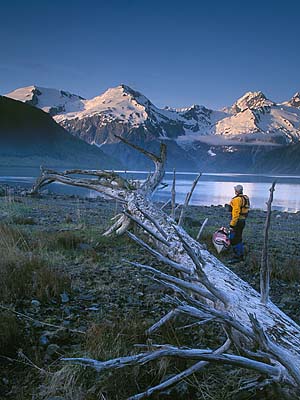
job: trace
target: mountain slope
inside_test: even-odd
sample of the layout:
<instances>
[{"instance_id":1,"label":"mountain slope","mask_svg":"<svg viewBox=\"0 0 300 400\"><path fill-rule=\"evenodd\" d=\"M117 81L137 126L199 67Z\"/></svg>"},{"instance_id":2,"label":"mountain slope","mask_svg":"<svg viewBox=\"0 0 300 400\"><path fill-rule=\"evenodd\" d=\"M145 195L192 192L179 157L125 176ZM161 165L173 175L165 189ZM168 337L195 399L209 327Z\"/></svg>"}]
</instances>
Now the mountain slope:
<instances>
[{"instance_id":1,"label":"mountain slope","mask_svg":"<svg viewBox=\"0 0 300 400\"><path fill-rule=\"evenodd\" d=\"M265 95L261 92L248 92L229 108L223 110L230 115L217 122L213 130L216 135L221 135L231 139L237 139L241 141L256 143L256 141L286 144L300 141L300 110L288 104L277 104L267 99Z\"/></svg>"},{"instance_id":2,"label":"mountain slope","mask_svg":"<svg viewBox=\"0 0 300 400\"><path fill-rule=\"evenodd\" d=\"M203 106L196 105L184 109L158 108L142 94L125 85L121 85L114 88L108 89L105 93L90 100L85 100L79 96L73 95L67 92L31 86L11 92L8 96L32 104L54 115L55 120L72 133L88 142L99 145L118 142L114 134L128 137L139 135L142 139L150 141L160 139L169 139L176 140L179 145L184 146L199 140L204 136L214 136L244 142L266 142L287 144L300 141L300 97L298 92L288 101L281 104L277 104L269 99L261 92L248 92L231 106L219 111L211 110Z\"/></svg>"},{"instance_id":3,"label":"mountain slope","mask_svg":"<svg viewBox=\"0 0 300 400\"><path fill-rule=\"evenodd\" d=\"M146 140L165 139L175 139L182 135L186 135L186 131L195 132L209 133L211 111L202 106L194 106L190 108L182 110L166 109L160 109L153 105L150 100L140 93L132 89L125 85L121 85L115 88L109 89L103 94L92 99L83 102L84 109L78 112L61 113L54 119L71 132L89 142L93 142L100 145L104 143L113 143L119 141L115 138L114 134L130 136L138 127L143 129L142 137Z\"/></svg>"},{"instance_id":4,"label":"mountain slope","mask_svg":"<svg viewBox=\"0 0 300 400\"><path fill-rule=\"evenodd\" d=\"M54 89L35 86L27 86L29 87L20 88L13 91L5 95L5 96L40 108L44 111L50 113L52 116L62 112L77 111L81 110L83 108L82 103L84 99L80 96L70 93L66 91Z\"/></svg>"},{"instance_id":5,"label":"mountain slope","mask_svg":"<svg viewBox=\"0 0 300 400\"><path fill-rule=\"evenodd\" d=\"M91 166L100 168L113 168L117 166L115 161L109 159L101 150L82 141L74 137L67 132L52 119L50 115L38 109L27 104L4 97L0 96L0 158L5 158L11 165L13 162L24 163L27 165L36 165L46 160L52 162L52 165L59 165L63 166L68 165L79 166Z\"/></svg>"},{"instance_id":6,"label":"mountain slope","mask_svg":"<svg viewBox=\"0 0 300 400\"><path fill-rule=\"evenodd\" d=\"M98 146L109 155L123 160L127 168L144 168L148 166L135 151L129 149L120 142L116 135L123 137L150 150L158 148L160 140L169 143L168 166L180 169L216 168L234 171L234 167L245 170L251 169L257 155L269 154L275 145L286 145L300 142L300 96L297 92L290 100L282 103L276 103L270 100L261 92L248 92L229 107L216 111L197 105L182 109L158 108L142 94L125 85L119 85L90 100L84 100L78 96L69 101L54 115L54 119L69 132L87 142ZM57 92L52 97L45 90L38 98L37 107L41 107L46 104L49 110L58 106ZM32 92L24 89L13 92L15 96L23 97L23 102Z\"/></svg>"},{"instance_id":7,"label":"mountain slope","mask_svg":"<svg viewBox=\"0 0 300 400\"><path fill-rule=\"evenodd\" d=\"M260 157L256 162L254 170L255 172L263 170L264 171L268 170L274 173L285 174L300 174L300 143L295 144L275 149Z\"/></svg>"}]
</instances>

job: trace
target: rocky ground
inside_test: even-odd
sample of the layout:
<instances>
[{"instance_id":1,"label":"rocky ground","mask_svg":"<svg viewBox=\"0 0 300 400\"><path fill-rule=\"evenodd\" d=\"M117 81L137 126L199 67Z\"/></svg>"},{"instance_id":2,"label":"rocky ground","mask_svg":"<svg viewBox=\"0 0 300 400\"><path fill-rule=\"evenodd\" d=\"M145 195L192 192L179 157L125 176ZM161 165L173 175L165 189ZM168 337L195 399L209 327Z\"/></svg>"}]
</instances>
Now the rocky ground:
<instances>
[{"instance_id":1,"label":"rocky ground","mask_svg":"<svg viewBox=\"0 0 300 400\"><path fill-rule=\"evenodd\" d=\"M4 188L0 189L0 208L2 247L0 269L3 279L0 294L0 399L31 399L66 400L123 399L159 381L172 372L170 365L156 365L147 370L117 372L102 378L91 372L68 366L60 361L61 357L86 355L103 359L130 354L134 344L148 342L143 332L169 308L162 299L166 293L164 289L130 265L124 259L156 264L153 260L126 237L104 238L100 236L111 223L111 218L120 211L120 206L113 201L100 199L86 199L73 196L55 195L45 191L39 199L24 196L23 188ZM269 246L272 269L271 299L298 323L300 323L299 295L300 291L300 253L299 240L300 213L292 214L274 211L272 215ZM206 371L158 398L163 399L215 399L260 398L256 397L238 397L234 394L238 384L239 372L234 371L235 379L228 379L230 372L219 369L215 378ZM246 261L231 267L238 275L259 289L259 268L266 212L251 209L244 235L247 251ZM209 219L201 238L211 252L215 252L211 242L212 233L222 225L229 225L229 216L223 207L193 207L189 208L185 222L185 229L195 238L203 219ZM178 344L187 344L192 340L200 345L213 346L219 341L215 325L187 332L169 327L163 330L152 340ZM231 255L224 253L219 256L226 265ZM177 363L173 368L181 368Z\"/></svg>"}]
</instances>

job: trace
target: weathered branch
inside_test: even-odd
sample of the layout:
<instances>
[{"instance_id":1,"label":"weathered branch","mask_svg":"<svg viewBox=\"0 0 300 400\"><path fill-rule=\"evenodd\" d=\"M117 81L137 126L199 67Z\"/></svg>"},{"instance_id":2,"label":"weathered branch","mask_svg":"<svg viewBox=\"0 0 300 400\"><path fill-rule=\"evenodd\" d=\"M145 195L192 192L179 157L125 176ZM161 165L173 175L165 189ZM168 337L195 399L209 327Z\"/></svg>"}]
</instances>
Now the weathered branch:
<instances>
[{"instance_id":1,"label":"weathered branch","mask_svg":"<svg viewBox=\"0 0 300 400\"><path fill-rule=\"evenodd\" d=\"M166 151L167 149L165 144L163 143L160 144L160 157L152 153L147 151L139 146L131 143L125 139L119 136L115 135L118 139L125 143L129 146L133 148L152 160L155 166L155 171L149 175L145 182L142 185L141 190L146 194L152 194L161 182L165 173L164 168L165 163L166 159Z\"/></svg>"},{"instance_id":2,"label":"weathered branch","mask_svg":"<svg viewBox=\"0 0 300 400\"><path fill-rule=\"evenodd\" d=\"M115 173L112 172L110 173L106 171L99 171L99 174L105 172L105 178L101 180L100 175L97 179L79 178L73 178L68 176L73 170L69 171L62 172L57 172L52 170L42 169L42 172L40 176L36 181L30 193L31 194L35 194L43 187L54 182L59 182L68 185L90 189L98 192L114 199L116 199L123 203L125 202L124 195L127 189L123 179L115 179ZM76 170L77 175L83 174L84 175L88 175L90 170ZM109 174L111 179L108 179ZM127 187L130 187L129 182Z\"/></svg>"},{"instance_id":3,"label":"weathered branch","mask_svg":"<svg viewBox=\"0 0 300 400\"><path fill-rule=\"evenodd\" d=\"M101 235L104 236L109 236L114 232L119 235L125 232L126 232L130 225L131 221L129 218L127 218L124 214L120 214L122 215L117 217L120 218L106 231Z\"/></svg>"},{"instance_id":4,"label":"weathered branch","mask_svg":"<svg viewBox=\"0 0 300 400\"><path fill-rule=\"evenodd\" d=\"M159 236L155 231L151 229L145 224L140 220L131 214L127 213L129 212L124 211L124 215L125 215L133 221L144 230L147 232L157 240L164 244L165 246L169 246L169 242L163 237Z\"/></svg>"},{"instance_id":5,"label":"weathered branch","mask_svg":"<svg viewBox=\"0 0 300 400\"><path fill-rule=\"evenodd\" d=\"M158 231L165 239L167 238L167 234L166 233L161 227L155 218L154 218L148 213L144 210L143 210L138 207L136 208L153 224Z\"/></svg>"},{"instance_id":6,"label":"weathered branch","mask_svg":"<svg viewBox=\"0 0 300 400\"><path fill-rule=\"evenodd\" d=\"M171 218L175 220L175 214L176 196L176 171L174 167L173 172L173 180L171 192Z\"/></svg>"},{"instance_id":7,"label":"weathered branch","mask_svg":"<svg viewBox=\"0 0 300 400\"><path fill-rule=\"evenodd\" d=\"M162 255L162 254L155 250L147 244L141 239L137 237L133 234L131 232L127 232L127 235L142 247L155 257L156 257L158 261L170 266L177 271L182 273L189 274L190 273L190 269L185 266L175 262Z\"/></svg>"},{"instance_id":8,"label":"weathered branch","mask_svg":"<svg viewBox=\"0 0 300 400\"><path fill-rule=\"evenodd\" d=\"M128 264L144 269L152 273L156 276L169 282L175 283L177 285L185 288L199 295L212 301L216 301L216 297L206 290L201 288L200 286L172 276L164 273L150 266L144 265L139 263L126 261Z\"/></svg>"},{"instance_id":9,"label":"weathered branch","mask_svg":"<svg viewBox=\"0 0 300 400\"><path fill-rule=\"evenodd\" d=\"M273 182L270 190L270 194L269 199L266 204L267 204L267 214L265 223L264 234L264 238L262 254L261 261L260 278L260 282L261 300L262 304L266 304L269 300L270 278L270 268L268 254L268 236L270 224L271 214L271 207L273 199L273 194L275 190L275 186L276 182Z\"/></svg>"},{"instance_id":10,"label":"weathered branch","mask_svg":"<svg viewBox=\"0 0 300 400\"><path fill-rule=\"evenodd\" d=\"M127 400L139 400L148 397L157 392L159 392L172 386L186 378L191 375L199 371L210 363L206 361L200 361L189 368L174 376L168 379L156 386L152 387L148 389L144 392L133 396ZM229 349L230 345L230 340L227 340L221 347L214 351L214 354L221 354L225 351Z\"/></svg>"},{"instance_id":11,"label":"weathered branch","mask_svg":"<svg viewBox=\"0 0 300 400\"><path fill-rule=\"evenodd\" d=\"M174 309L169 312L153 325L145 331L149 335L156 331L157 330L162 326L177 316L181 312L177 309Z\"/></svg>"},{"instance_id":12,"label":"weathered branch","mask_svg":"<svg viewBox=\"0 0 300 400\"><path fill-rule=\"evenodd\" d=\"M208 221L208 218L206 218L203 222L201 226L197 235L196 240L199 240L204 229Z\"/></svg>"},{"instance_id":13,"label":"weathered branch","mask_svg":"<svg viewBox=\"0 0 300 400\"><path fill-rule=\"evenodd\" d=\"M224 292L216 288L209 280L203 269L205 267L201 263L198 256L197 256L192 248L187 242L181 234L179 230L175 226L175 228L180 240L183 244L183 246L187 253L190 257L196 267L200 282L217 298L225 304L225 305L228 304L229 300Z\"/></svg>"},{"instance_id":14,"label":"weathered branch","mask_svg":"<svg viewBox=\"0 0 300 400\"><path fill-rule=\"evenodd\" d=\"M166 200L168 201L166 202L162 205L161 210L163 210L167 205L171 203L171 199L168 199L170 200Z\"/></svg>"},{"instance_id":15,"label":"weathered branch","mask_svg":"<svg viewBox=\"0 0 300 400\"><path fill-rule=\"evenodd\" d=\"M202 349L192 349L180 348L168 345L161 345L162 349L154 351L126 357L121 357L103 362L85 358L62 358L63 361L67 361L81 365L91 367L99 372L109 369L119 369L131 365L143 365L161 358L166 357L187 359L194 360L200 360L220 364L227 364L256 371L262 374L274 377L278 381L290 382L289 378L285 375L280 367L271 365L253 360L240 356L225 353L219 354L210 349L200 350Z\"/></svg>"},{"instance_id":16,"label":"weathered branch","mask_svg":"<svg viewBox=\"0 0 300 400\"><path fill-rule=\"evenodd\" d=\"M202 175L202 173L199 173L199 174L194 181L191 188L190 192L187 193L184 204L181 211L180 217L178 223L179 226L183 224L184 216L189 203L192 196L194 190L199 180Z\"/></svg>"}]
</instances>

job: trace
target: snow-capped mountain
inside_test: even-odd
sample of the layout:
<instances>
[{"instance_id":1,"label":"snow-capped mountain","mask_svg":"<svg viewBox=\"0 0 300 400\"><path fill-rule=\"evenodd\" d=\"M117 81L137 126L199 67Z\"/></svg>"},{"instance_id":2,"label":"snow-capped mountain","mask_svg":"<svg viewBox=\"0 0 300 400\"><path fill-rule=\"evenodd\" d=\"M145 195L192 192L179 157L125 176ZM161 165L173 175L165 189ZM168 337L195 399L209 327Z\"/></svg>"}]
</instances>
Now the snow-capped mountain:
<instances>
[{"instance_id":1,"label":"snow-capped mountain","mask_svg":"<svg viewBox=\"0 0 300 400\"><path fill-rule=\"evenodd\" d=\"M180 145L185 147L189 144L202 140L205 135L207 143L212 137L214 143L218 140L229 139L243 142L262 143L260 142L286 144L300 141L300 94L296 93L289 101L278 104L270 100L261 92L249 92L236 101L233 105L220 111L214 111L203 106L195 105L188 108L178 109L167 108L161 109L157 107L147 98L142 94L125 85L109 89L101 95L89 100L85 100L80 96L53 89L47 89L34 86L18 89L6 96L37 106L50 113L58 123L75 135L80 137L90 143L100 145L118 142L115 135L120 135L146 141L161 139L173 139Z\"/></svg>"},{"instance_id":2,"label":"snow-capped mountain","mask_svg":"<svg viewBox=\"0 0 300 400\"><path fill-rule=\"evenodd\" d=\"M37 107L48 113L53 116L59 113L73 111L80 111L83 107L82 102L84 99L80 96L70 93L66 91L54 89L35 86L27 86L29 87L20 88L13 91L5 95L5 96Z\"/></svg>"},{"instance_id":3,"label":"snow-capped mountain","mask_svg":"<svg viewBox=\"0 0 300 400\"><path fill-rule=\"evenodd\" d=\"M125 85L121 85L114 88L108 89L105 93L90 100L83 101L83 110L76 112L62 113L55 116L55 120L74 134L82 137L88 141L99 145L117 142L115 134L122 135L129 137L139 135L143 140L148 141L160 139L176 139L180 136L192 136L196 134L209 134L211 125L211 115L213 111L197 105L181 110L177 110L169 108L163 109L159 109L148 99L145 96Z\"/></svg>"},{"instance_id":4,"label":"snow-capped mountain","mask_svg":"<svg viewBox=\"0 0 300 400\"><path fill-rule=\"evenodd\" d=\"M247 109L257 109L263 107L268 107L276 105L275 103L270 100L268 100L264 94L260 91L256 92L248 92L246 93L234 103L231 107L227 108L223 108L225 109L223 110L229 114L237 114L237 113L245 111Z\"/></svg>"},{"instance_id":5,"label":"snow-capped mountain","mask_svg":"<svg viewBox=\"0 0 300 400\"><path fill-rule=\"evenodd\" d=\"M134 151L120 142L116 135L121 136L150 150L158 149L159 141L168 140L169 165L187 169L194 169L196 165L207 168L209 164L215 171L218 165L222 165L222 170L234 170L228 160L231 159L248 169L256 162L258 151L260 155L273 149L268 145L283 145L300 142L300 96L298 92L289 100L278 104L270 100L261 92L248 92L231 106L218 111L209 109L204 106L194 105L187 108L175 109L168 107L162 109L157 107L141 93L125 85L119 85L90 100L85 100L79 96L66 92L32 86L11 92L7 96L33 105L51 113L56 121L68 131L89 143L98 145L108 154L121 160L126 167L139 168L147 167Z\"/></svg>"},{"instance_id":6,"label":"snow-capped mountain","mask_svg":"<svg viewBox=\"0 0 300 400\"><path fill-rule=\"evenodd\" d=\"M299 98L297 93L288 103L277 104L270 100L261 92L248 92L230 107L223 110L229 114L217 123L213 129L213 133L227 137L231 139L235 138L241 141L252 142L272 142L286 144L299 141L300 137L300 112L295 106Z\"/></svg>"},{"instance_id":7,"label":"snow-capped mountain","mask_svg":"<svg viewBox=\"0 0 300 400\"><path fill-rule=\"evenodd\" d=\"M300 92L296 92L298 93L295 93L293 97L288 101L284 103L283 104L288 106L300 108Z\"/></svg>"}]
</instances>

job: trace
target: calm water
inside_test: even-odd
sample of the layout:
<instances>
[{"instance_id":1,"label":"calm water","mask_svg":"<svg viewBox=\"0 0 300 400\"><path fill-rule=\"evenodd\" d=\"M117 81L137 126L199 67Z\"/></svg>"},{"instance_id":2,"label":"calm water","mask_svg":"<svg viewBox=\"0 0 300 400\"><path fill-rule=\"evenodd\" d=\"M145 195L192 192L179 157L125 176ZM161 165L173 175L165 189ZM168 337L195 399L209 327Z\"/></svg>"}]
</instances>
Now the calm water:
<instances>
[{"instance_id":1,"label":"calm water","mask_svg":"<svg viewBox=\"0 0 300 400\"><path fill-rule=\"evenodd\" d=\"M234 194L233 186L240 182L244 187L244 193L249 195L252 208L266 209L265 204L269 196L269 189L273 180L277 181L274 195L273 208L279 210L284 211L295 212L300 210L300 176L253 175L247 174L211 174L204 174L200 179L192 197L190 204L197 205L223 205L228 202ZM27 168L0 168L0 183L23 185L27 187L31 186L39 173L39 169ZM183 203L186 193L190 190L192 182L196 177L198 173L177 173L176 190L176 203ZM98 193L85 189L72 187L59 184L53 184L48 186L52 192L61 193L75 194L87 197L95 197ZM167 172L163 181L169 185L165 188L157 191L154 197L155 200L166 201L170 198L170 192L172 184L173 173ZM129 178L146 179L147 172L132 171L127 173L119 172L124 176Z\"/></svg>"}]
</instances>

